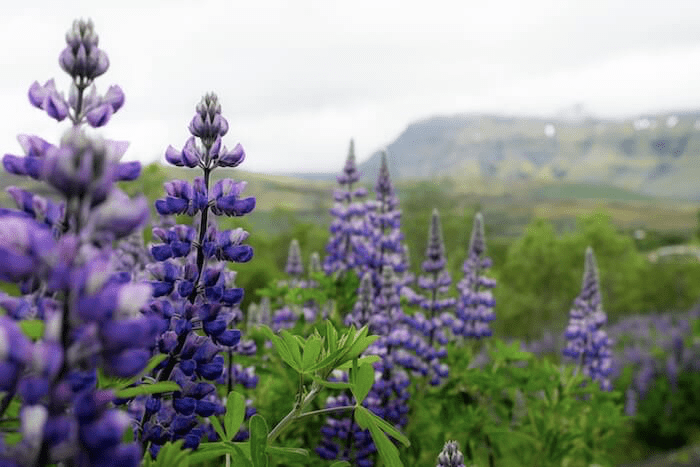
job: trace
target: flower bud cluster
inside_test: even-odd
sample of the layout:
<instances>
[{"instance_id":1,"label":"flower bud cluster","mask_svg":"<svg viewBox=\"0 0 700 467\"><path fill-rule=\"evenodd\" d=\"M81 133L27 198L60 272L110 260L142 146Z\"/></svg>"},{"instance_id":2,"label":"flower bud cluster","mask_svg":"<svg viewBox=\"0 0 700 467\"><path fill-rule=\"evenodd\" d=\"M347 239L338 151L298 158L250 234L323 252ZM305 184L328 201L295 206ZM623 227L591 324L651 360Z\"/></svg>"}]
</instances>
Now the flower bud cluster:
<instances>
[{"instance_id":1,"label":"flower bud cluster","mask_svg":"<svg viewBox=\"0 0 700 467\"><path fill-rule=\"evenodd\" d=\"M63 202L55 202L14 187L7 189L20 210L0 209L0 280L20 284L21 297L0 296L0 304L8 314L0 319L0 418L15 400L19 402L21 441L13 446L0 440L0 464L5 465L139 465L142 451L137 443L122 443L123 434L130 422L128 415L113 408L114 393L97 389L97 371L108 377L132 378L142 371L150 359L156 336L164 330L161 321L143 313L153 291L148 284L130 282L130 277L116 269L112 243L139 230L149 214L145 199L131 200L114 186L118 180L132 180L140 174L140 163L119 163L128 145L86 135L80 125L103 126L124 101L120 88L112 87L104 97L83 93L93 79L107 71L108 56L97 48L98 40L91 22L76 21L66 37L68 47L61 53L60 64L75 80L68 100L58 93L52 80L42 87L35 83L29 91L30 102L60 122L70 113L74 126L68 130L57 147L34 135L18 137L26 156L4 155L3 165L8 172L41 180L55 189ZM43 332L35 342L24 337L16 321L31 318L43 321Z\"/></svg>"},{"instance_id":2,"label":"flower bud cluster","mask_svg":"<svg viewBox=\"0 0 700 467\"><path fill-rule=\"evenodd\" d=\"M485 272L491 265L491 260L485 254L486 249L483 217L479 212L475 216L467 258L463 265L464 278L457 284L459 296L456 306L456 320L451 325L454 334L470 338L479 338L491 336L492 332L488 324L496 318L493 310L495 303L491 290L496 286L496 281L485 276Z\"/></svg>"},{"instance_id":3,"label":"flower bud cluster","mask_svg":"<svg viewBox=\"0 0 700 467\"><path fill-rule=\"evenodd\" d=\"M465 467L463 455L459 449L459 444L455 441L447 441L444 446L442 451L439 453L436 467Z\"/></svg>"},{"instance_id":4,"label":"flower bud cluster","mask_svg":"<svg viewBox=\"0 0 700 467\"><path fill-rule=\"evenodd\" d=\"M565 336L568 342L563 354L568 357L577 360L584 374L599 383L603 390L613 390L609 377L613 370L612 365L612 357L611 342L602 326L607 322L607 316L602 308L601 297L599 289L599 273L592 248L588 247L586 251L582 290L579 296L575 299L574 304L569 314L569 323L565 332Z\"/></svg>"},{"instance_id":5,"label":"flower bud cluster","mask_svg":"<svg viewBox=\"0 0 700 467\"><path fill-rule=\"evenodd\" d=\"M342 273L350 269L358 268L367 263L368 251L367 243L370 230L366 217L367 209L364 199L367 195L367 190L363 187L353 187L360 180L360 174L357 169L354 148L354 143L351 139L348 156L342 174L336 178L340 187L334 193L335 204L330 212L334 219L330 226L330 238L326 248L327 255L324 260L323 267L326 274Z\"/></svg>"}]
</instances>

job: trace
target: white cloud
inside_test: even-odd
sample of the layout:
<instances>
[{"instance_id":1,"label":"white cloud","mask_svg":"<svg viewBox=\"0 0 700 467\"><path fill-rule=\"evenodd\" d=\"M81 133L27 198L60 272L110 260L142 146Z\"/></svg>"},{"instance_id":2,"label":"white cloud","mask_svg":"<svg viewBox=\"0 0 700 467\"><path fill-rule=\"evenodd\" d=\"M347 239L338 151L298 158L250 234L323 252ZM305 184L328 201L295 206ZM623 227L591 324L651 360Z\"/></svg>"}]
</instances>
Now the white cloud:
<instances>
[{"instance_id":1,"label":"white cloud","mask_svg":"<svg viewBox=\"0 0 700 467\"><path fill-rule=\"evenodd\" d=\"M316 0L243 2L182 0L98 2L88 1L44 2L25 7L17 1L6 7L0 41L14 46L0 48L0 101L7 112L1 117L0 144L4 152L16 151L15 133L32 132L45 136L61 134L46 116L29 106L25 93L31 82L56 77L60 88L68 85L56 62L65 32L75 17L92 17L113 66L96 84L101 91L116 82L126 91L126 105L108 126L108 137L132 141L127 157L148 161L161 157L167 145L181 146L187 138L187 125L202 94L216 90L232 129L226 143L231 147L239 140L248 152L245 169L261 171L338 171L342 166L349 138L355 138L360 160L393 140L410 121L435 114L480 111L550 114L577 101L601 115L625 115L664 109L700 107L700 89L696 85L700 70L700 12L694 1L561 1L553 0L484 2L445 0L428 2L408 0L339 2Z\"/></svg>"}]
</instances>

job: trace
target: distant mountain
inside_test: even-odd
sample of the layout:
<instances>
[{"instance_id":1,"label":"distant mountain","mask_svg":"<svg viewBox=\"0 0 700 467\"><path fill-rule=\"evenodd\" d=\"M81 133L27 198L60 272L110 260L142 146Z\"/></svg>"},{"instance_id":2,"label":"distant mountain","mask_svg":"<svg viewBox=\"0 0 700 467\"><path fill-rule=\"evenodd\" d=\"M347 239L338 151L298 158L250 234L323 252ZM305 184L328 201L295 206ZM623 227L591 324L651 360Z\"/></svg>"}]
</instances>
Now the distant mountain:
<instances>
[{"instance_id":1,"label":"distant mountain","mask_svg":"<svg viewBox=\"0 0 700 467\"><path fill-rule=\"evenodd\" d=\"M402 134L387 147L390 172L395 179L449 177L459 180L489 179L507 184L515 182L553 182L599 184L622 188L650 196L700 200L700 111L648 115L622 120L607 120L581 116L561 115L553 119L486 115L461 115L433 117L410 124ZM360 166L360 170L371 180L379 170L380 156L378 151Z\"/></svg>"}]
</instances>

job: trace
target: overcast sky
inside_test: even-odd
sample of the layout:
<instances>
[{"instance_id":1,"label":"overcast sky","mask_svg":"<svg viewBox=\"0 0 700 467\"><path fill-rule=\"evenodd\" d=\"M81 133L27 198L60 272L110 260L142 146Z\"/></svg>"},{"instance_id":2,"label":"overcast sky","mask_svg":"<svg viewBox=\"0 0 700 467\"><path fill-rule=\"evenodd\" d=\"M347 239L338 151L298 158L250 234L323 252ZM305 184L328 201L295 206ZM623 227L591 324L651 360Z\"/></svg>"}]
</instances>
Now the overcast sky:
<instances>
[{"instance_id":1,"label":"overcast sky","mask_svg":"<svg viewBox=\"0 0 700 467\"><path fill-rule=\"evenodd\" d=\"M55 77L60 90L68 90L68 76L58 67L57 56L65 46L64 35L75 17L91 17L112 65L107 73L95 81L100 92L117 83L125 92L126 104L102 132L108 137L132 142L125 159L147 162L160 159L169 144L181 148L188 136L187 125L202 94L212 90L218 94L231 129L223 142L230 147L241 141L248 156L241 169L269 172L341 170L350 137L354 139L359 160L393 141L410 122L434 115L484 111L512 114L551 115L578 102L596 116L631 116L646 112L700 108L700 7L696 1L533 0L487 1L455 0L340 1L328 0L233 1L179 0L5 2L0 21L0 154L21 152L15 135L30 132L56 142L69 123L57 124L28 103L26 92L31 83Z\"/></svg>"}]
</instances>

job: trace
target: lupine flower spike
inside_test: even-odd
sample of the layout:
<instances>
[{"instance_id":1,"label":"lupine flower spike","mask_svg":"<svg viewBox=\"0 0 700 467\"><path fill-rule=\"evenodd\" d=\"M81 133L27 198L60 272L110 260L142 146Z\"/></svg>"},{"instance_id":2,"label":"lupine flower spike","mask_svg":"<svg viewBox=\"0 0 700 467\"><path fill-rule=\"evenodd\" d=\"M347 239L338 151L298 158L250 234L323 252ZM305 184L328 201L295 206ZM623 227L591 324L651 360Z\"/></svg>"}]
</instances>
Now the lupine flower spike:
<instances>
[{"instance_id":1,"label":"lupine flower spike","mask_svg":"<svg viewBox=\"0 0 700 467\"><path fill-rule=\"evenodd\" d=\"M426 312L416 312L413 316L406 316L406 321L413 329L427 340L428 349L426 350L425 359L430 368L429 377L431 384L436 385L440 384L442 378L447 377L447 367L438 360L447 356L445 346L448 341L448 336L446 326L454 322L454 315L448 311L456 302L455 298L445 297L452 281L446 266L447 261L438 210L434 209L432 214L426 251L426 258L422 265L424 273L418 280L418 286L425 291L426 296L415 295L411 300L412 304L417 304Z\"/></svg>"},{"instance_id":2,"label":"lupine flower spike","mask_svg":"<svg viewBox=\"0 0 700 467\"><path fill-rule=\"evenodd\" d=\"M486 270L491 267L491 259L485 255L486 249L483 215L477 213L474 220L468 254L463 266L464 277L457 285L459 296L456 307L456 319L452 326L454 334L470 338L479 338L491 336L492 332L488 324L496 318L493 309L496 303L490 290L496 286L496 281L485 276Z\"/></svg>"},{"instance_id":3,"label":"lupine flower spike","mask_svg":"<svg viewBox=\"0 0 700 467\"><path fill-rule=\"evenodd\" d=\"M155 202L157 212L164 216L183 214L195 217L193 224L153 229L154 238L161 242L151 247L152 256L158 261L147 268L153 278L154 298L150 305L151 314L162 319L168 329L158 337L158 350L168 356L155 370L153 377L158 381L172 380L183 388L167 400L156 396L147 398L133 413L138 417L138 438L144 446L150 442L153 456L166 441L184 439L184 447L196 449L202 438L215 439L216 435L211 425L200 423L197 416L205 417L225 412L224 405L217 395L213 382L227 380L229 387L238 382L249 388L258 381L248 370L232 364L233 355L254 353L254 347L241 341L241 331L232 328L243 319L238 305L243 297L243 289L234 286L235 272L226 269L226 262L247 262L253 257L253 249L245 243L249 234L241 228L220 231L211 216L244 216L255 208L255 198L241 196L247 183L224 178L210 185L211 172L219 167L236 167L244 160L245 154L239 143L230 151L223 145L222 140L229 128L216 95L211 92L202 98L189 125L190 136L181 151L169 145L165 153L166 161L176 166L199 167L204 175L192 181L176 180L165 183L166 197ZM223 350L229 355L227 369Z\"/></svg>"},{"instance_id":4,"label":"lupine flower spike","mask_svg":"<svg viewBox=\"0 0 700 467\"><path fill-rule=\"evenodd\" d=\"M372 278L375 289L375 293L379 293L383 266L390 266L395 274L402 274L408 269L404 261L405 246L402 244L403 236L400 229L401 225L401 212L398 207L399 203L388 169L387 153L383 150L379 174L375 186L376 200L367 203L369 208L368 216L371 224L370 239L372 243L364 255L369 258L367 265L372 274ZM396 279L394 279L397 289L403 288L401 284L396 283Z\"/></svg>"},{"instance_id":5,"label":"lupine flower spike","mask_svg":"<svg viewBox=\"0 0 700 467\"><path fill-rule=\"evenodd\" d=\"M599 382L602 389L607 390L613 390L609 377L612 371L612 361L611 342L602 326L607 322L607 316L602 308L601 297L599 287L599 273L592 248L588 247L586 251L584 273L581 293L575 300L569 314L570 318L565 334L568 343L562 354L577 361L577 368L581 368L584 374Z\"/></svg>"},{"instance_id":6,"label":"lupine flower spike","mask_svg":"<svg viewBox=\"0 0 700 467\"><path fill-rule=\"evenodd\" d=\"M18 137L26 156L5 155L2 163L8 172L41 180L53 187L63 201L59 204L17 188L8 189L21 211L0 210L0 280L18 283L24 296L0 299L0 304L8 313L0 319L0 389L4 393L0 406L0 418L14 400L19 402L20 441L15 444L0 441L0 464L9 466L42 465L138 466L142 456L138 443L122 443L123 435L130 422L127 414L113 408L114 392L97 389L97 370L107 377L134 378L149 361L156 336L164 329L159 320L143 314L153 289L147 284L129 283L130 276L116 269L112 244L139 230L149 215L145 198L131 200L114 186L116 181L136 179L140 172L140 163L119 163L129 144L88 136L81 126L103 127L125 101L120 88L112 86L104 96L97 96L93 80L107 71L109 64L106 53L100 49L92 21L76 20L66 36L67 48L60 54L60 66L73 78L68 100L56 90L53 79L42 86L35 82L29 89L29 102L59 122L69 116L73 124L57 147L34 135ZM45 332L37 342L28 341L14 320L42 318Z\"/></svg>"},{"instance_id":7,"label":"lupine flower spike","mask_svg":"<svg viewBox=\"0 0 700 467\"><path fill-rule=\"evenodd\" d=\"M336 177L340 188L334 191L335 204L331 210L331 215L335 217L330 226L331 237L326 247L327 255L324 260L323 267L326 274L342 273L348 270L360 267L367 262L366 254L367 248L366 244L369 233L369 229L366 219L367 207L363 199L367 196L367 189L356 185L360 179L360 174L357 169L354 148L354 142L351 140L347 159L342 174Z\"/></svg>"}]
</instances>

